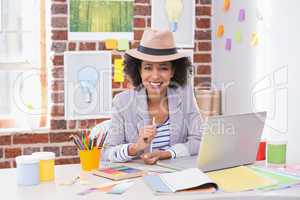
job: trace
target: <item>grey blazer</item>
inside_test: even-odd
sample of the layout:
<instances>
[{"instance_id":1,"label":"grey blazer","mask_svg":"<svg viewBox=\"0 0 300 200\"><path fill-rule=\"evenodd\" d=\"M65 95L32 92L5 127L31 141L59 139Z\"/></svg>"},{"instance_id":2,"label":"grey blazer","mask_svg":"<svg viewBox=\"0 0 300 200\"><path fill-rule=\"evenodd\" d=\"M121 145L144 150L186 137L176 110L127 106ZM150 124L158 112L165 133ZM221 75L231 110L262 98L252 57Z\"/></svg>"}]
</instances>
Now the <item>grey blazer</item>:
<instances>
[{"instance_id":1,"label":"grey blazer","mask_svg":"<svg viewBox=\"0 0 300 200\"><path fill-rule=\"evenodd\" d=\"M148 110L147 97L145 88L141 88L128 90L118 94L114 98L113 102L112 125L106 140L106 148L104 149L103 156L107 158L109 154L113 154L120 145L128 143L135 143L138 139L138 130L146 124L152 124ZM168 88L167 94L169 110L170 132L170 146L172 146L181 143L186 147L190 156L198 153L202 131L201 126L202 120L197 106L192 87L189 85L184 87ZM145 150L145 152L149 151L149 148Z\"/></svg>"}]
</instances>

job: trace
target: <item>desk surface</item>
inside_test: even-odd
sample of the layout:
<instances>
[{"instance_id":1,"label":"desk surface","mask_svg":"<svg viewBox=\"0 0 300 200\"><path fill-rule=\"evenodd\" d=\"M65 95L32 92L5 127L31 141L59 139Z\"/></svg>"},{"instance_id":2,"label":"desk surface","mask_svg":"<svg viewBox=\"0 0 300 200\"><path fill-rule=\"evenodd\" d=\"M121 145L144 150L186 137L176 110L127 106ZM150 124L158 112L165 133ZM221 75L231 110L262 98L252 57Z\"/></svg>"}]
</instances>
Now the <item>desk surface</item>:
<instances>
[{"instance_id":1,"label":"desk surface","mask_svg":"<svg viewBox=\"0 0 300 200\"><path fill-rule=\"evenodd\" d=\"M66 200L70 199L75 200L85 200L83 199L92 200L104 200L129 199L127 200L141 199L145 200L152 199L162 200L167 199L175 199L173 200L182 199L188 200L205 199L220 199L235 200L239 199L248 200L296 200L300 200L300 186L282 190L263 192L254 191L250 192L234 193L226 193L202 194L181 194L159 195L161 196L154 195L144 182L139 177L133 186L127 191L121 195L107 194L99 191L95 191L84 196L77 195L77 193L85 190L91 187L110 182L110 180L94 176L90 174L87 174L87 179L90 185L84 185L77 182L73 185L69 186L64 186L57 184L63 180L70 180L81 173L80 165L61 165L59 166L55 166L55 181L52 182L42 183L36 186L18 186L16 180L16 169L4 169L0 170L0 191L1 199L18 200ZM146 166L146 170L159 170L163 168L156 166ZM141 164L137 163L129 163L128 166L141 167Z\"/></svg>"}]
</instances>

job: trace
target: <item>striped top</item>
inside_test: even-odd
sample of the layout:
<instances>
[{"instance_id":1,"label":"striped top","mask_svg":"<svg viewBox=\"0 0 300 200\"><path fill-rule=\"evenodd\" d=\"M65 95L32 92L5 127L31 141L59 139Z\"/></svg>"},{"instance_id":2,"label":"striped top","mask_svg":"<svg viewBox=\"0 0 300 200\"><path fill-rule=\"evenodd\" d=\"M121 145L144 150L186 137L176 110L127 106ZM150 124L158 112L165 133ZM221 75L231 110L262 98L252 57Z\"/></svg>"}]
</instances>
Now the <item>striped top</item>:
<instances>
[{"instance_id":1,"label":"striped top","mask_svg":"<svg viewBox=\"0 0 300 200\"><path fill-rule=\"evenodd\" d=\"M156 129L156 135L152 141L150 148L150 151L159 150L166 150L170 148L170 125L169 118L162 124L157 126Z\"/></svg>"},{"instance_id":2,"label":"striped top","mask_svg":"<svg viewBox=\"0 0 300 200\"><path fill-rule=\"evenodd\" d=\"M174 150L170 148L170 124L169 117L164 123L156 127L156 135L152 141L150 147L150 151L161 150L169 151L171 154L173 159L174 158L176 157L176 154ZM114 159L119 162L125 162L130 160L135 157L128 155L128 149L130 145L131 144L124 144L116 151L115 152Z\"/></svg>"}]
</instances>

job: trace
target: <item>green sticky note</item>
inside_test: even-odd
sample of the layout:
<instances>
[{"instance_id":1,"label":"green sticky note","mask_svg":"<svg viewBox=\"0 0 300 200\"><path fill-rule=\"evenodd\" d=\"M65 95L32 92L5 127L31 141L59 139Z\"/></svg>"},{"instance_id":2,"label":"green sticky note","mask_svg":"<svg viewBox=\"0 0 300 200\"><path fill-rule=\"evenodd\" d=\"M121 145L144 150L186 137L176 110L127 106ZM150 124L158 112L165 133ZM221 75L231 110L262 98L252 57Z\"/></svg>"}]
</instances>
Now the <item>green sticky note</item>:
<instances>
[{"instance_id":1,"label":"green sticky note","mask_svg":"<svg viewBox=\"0 0 300 200\"><path fill-rule=\"evenodd\" d=\"M128 50L129 48L129 41L126 39L119 39L118 42L118 50Z\"/></svg>"},{"instance_id":2,"label":"green sticky note","mask_svg":"<svg viewBox=\"0 0 300 200\"><path fill-rule=\"evenodd\" d=\"M241 31L236 31L235 34L234 38L235 36L235 41L238 43L240 43L242 39L242 35Z\"/></svg>"}]
</instances>

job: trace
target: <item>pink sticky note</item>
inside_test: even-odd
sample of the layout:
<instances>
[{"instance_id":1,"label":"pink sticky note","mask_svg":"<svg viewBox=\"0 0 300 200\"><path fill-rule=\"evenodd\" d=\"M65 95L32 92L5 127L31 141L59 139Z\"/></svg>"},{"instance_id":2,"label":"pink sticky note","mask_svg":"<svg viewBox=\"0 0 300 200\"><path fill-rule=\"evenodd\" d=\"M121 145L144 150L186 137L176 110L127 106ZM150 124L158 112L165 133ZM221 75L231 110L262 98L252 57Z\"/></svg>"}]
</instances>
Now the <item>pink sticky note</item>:
<instances>
[{"instance_id":1,"label":"pink sticky note","mask_svg":"<svg viewBox=\"0 0 300 200\"><path fill-rule=\"evenodd\" d=\"M230 51L231 49L231 40L232 39L228 38L226 40L225 46L225 50Z\"/></svg>"},{"instance_id":2,"label":"pink sticky note","mask_svg":"<svg viewBox=\"0 0 300 200\"><path fill-rule=\"evenodd\" d=\"M246 14L245 9L241 9L240 8L239 13L238 19L240 22L245 21L245 16Z\"/></svg>"}]
</instances>

